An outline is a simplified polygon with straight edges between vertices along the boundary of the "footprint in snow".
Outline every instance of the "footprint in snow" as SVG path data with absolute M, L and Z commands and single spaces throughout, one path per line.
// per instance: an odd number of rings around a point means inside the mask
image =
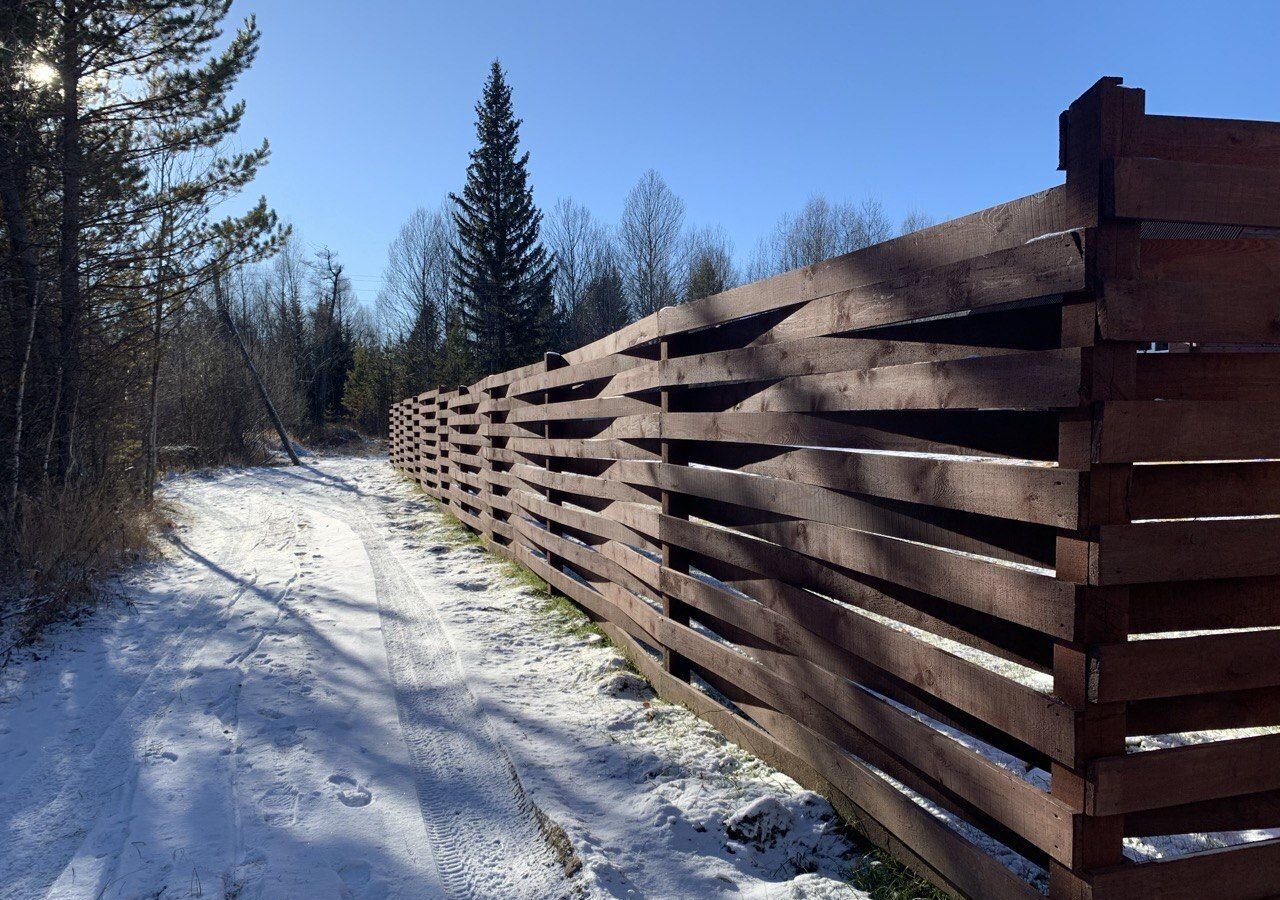
M 340 774 L 334 774 L 329 777 L 328 781 L 338 787 L 337 799 L 346 806 L 356 808 L 369 805 L 372 799 L 371 792 L 351 778 Z

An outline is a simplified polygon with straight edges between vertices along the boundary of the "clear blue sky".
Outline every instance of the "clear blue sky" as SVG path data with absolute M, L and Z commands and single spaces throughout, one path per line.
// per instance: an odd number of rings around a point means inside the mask
M 914 206 L 942 220 L 1056 184 L 1057 113 L 1102 74 L 1147 89 L 1148 112 L 1280 120 L 1280 3 L 1096 2 L 724 2 L 556 2 L 381 0 L 237 0 L 232 15 L 257 14 L 263 37 L 260 59 L 240 88 L 249 105 L 244 142 L 270 137 L 274 157 L 256 186 L 311 245 L 328 244 L 339 252 L 365 301 L 373 301 L 388 244 L 410 212 L 460 187 L 473 140 L 473 106 L 493 57 L 507 67 L 538 203 L 548 209 L 559 196 L 571 196 L 605 219 L 616 220 L 627 191 L 645 169 L 656 168 L 686 203 L 690 223 L 725 226 L 742 261 L 783 211 L 795 210 L 815 191 L 834 199 L 880 198 L 895 221 Z

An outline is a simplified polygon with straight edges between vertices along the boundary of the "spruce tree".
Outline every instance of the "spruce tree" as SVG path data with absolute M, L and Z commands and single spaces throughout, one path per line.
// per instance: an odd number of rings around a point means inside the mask
M 528 153 L 518 153 L 520 120 L 514 117 L 510 90 L 500 64 L 494 61 L 480 102 L 476 105 L 478 148 L 470 154 L 466 183 L 461 196 L 451 194 L 459 239 L 454 251 L 454 283 L 458 296 L 462 326 L 473 372 L 479 375 L 495 373 L 534 361 L 548 349 L 553 315 L 552 281 L 556 264 L 538 239 L 542 215 L 534 205 L 527 172 Z

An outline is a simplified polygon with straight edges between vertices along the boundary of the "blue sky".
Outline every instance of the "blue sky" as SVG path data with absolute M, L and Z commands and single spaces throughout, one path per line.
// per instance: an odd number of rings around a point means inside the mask
M 1127 84 L 1146 88 L 1148 112 L 1280 120 L 1280 3 L 1088 2 L 953 3 L 685 2 L 414 2 L 410 0 L 237 0 L 232 16 L 256 14 L 264 36 L 259 61 L 240 86 L 249 109 L 242 137 L 247 144 L 267 135 L 274 158 L 256 186 L 310 245 L 328 244 L 339 252 L 363 299 L 373 301 L 390 240 L 416 205 L 432 205 L 460 186 L 473 140 L 473 109 L 490 61 L 497 56 L 508 71 L 539 205 L 570 195 L 606 220 L 616 220 L 627 191 L 645 169 L 656 168 L 685 201 L 690 225 L 724 225 L 742 261 L 779 216 L 818 191 L 833 199 L 879 198 L 895 221 L 914 206 L 941 220 L 1057 184 L 1057 112 L 1102 75 L 1121 75 Z

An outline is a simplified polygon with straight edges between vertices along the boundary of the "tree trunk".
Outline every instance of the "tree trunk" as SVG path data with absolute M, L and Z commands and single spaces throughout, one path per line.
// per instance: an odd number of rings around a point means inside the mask
M 9 516 L 17 517 L 17 502 L 21 487 L 21 451 L 23 432 L 27 381 L 36 333 L 40 304 L 40 289 L 36 247 L 31 238 L 22 204 L 22 196 L 16 166 L 16 149 L 12 145 L 13 135 L 5 135 L 5 144 L 0 150 L 0 202 L 13 256 L 16 261 L 30 317 L 16 383 L 10 481 L 8 493 Z
M 11 467 L 11 482 L 8 499 L 11 520 L 16 521 L 18 516 L 18 503 L 21 481 L 21 453 L 24 418 L 24 407 L 27 379 L 39 312 L 39 291 L 37 287 L 30 310 L 30 319 L 16 386 L 14 432 L 12 442 Z
M 64 400 L 77 395 L 80 378 L 80 324 L 82 309 L 80 277 L 80 234 L 82 223 L 82 150 L 78 93 L 80 70 L 80 12 L 74 0 L 68 0 L 65 6 L 58 67 L 62 93 L 61 119 L 62 133 L 62 195 L 58 256 L 61 315 L 59 342 L 60 395 Z M 63 401 L 58 424 L 58 475 L 65 477 L 72 468 L 73 438 L 72 404 Z
M 215 275 L 213 285 L 216 304 L 229 334 L 237 346 L 244 362 L 251 375 L 259 395 L 280 439 L 283 448 L 289 457 L 293 465 L 302 465 L 287 434 L 286 430 L 275 409 L 265 385 L 257 370 L 236 326 L 222 294 L 220 277 Z
M 148 504 L 152 503 L 158 472 L 158 399 L 163 337 L 164 308 L 166 297 L 165 289 L 169 246 L 169 216 L 167 212 L 162 216 L 157 239 L 156 281 L 153 316 L 151 328 L 151 354 L 148 393 L 148 417 L 145 441 L 145 454 L 143 488 L 145 499 Z

